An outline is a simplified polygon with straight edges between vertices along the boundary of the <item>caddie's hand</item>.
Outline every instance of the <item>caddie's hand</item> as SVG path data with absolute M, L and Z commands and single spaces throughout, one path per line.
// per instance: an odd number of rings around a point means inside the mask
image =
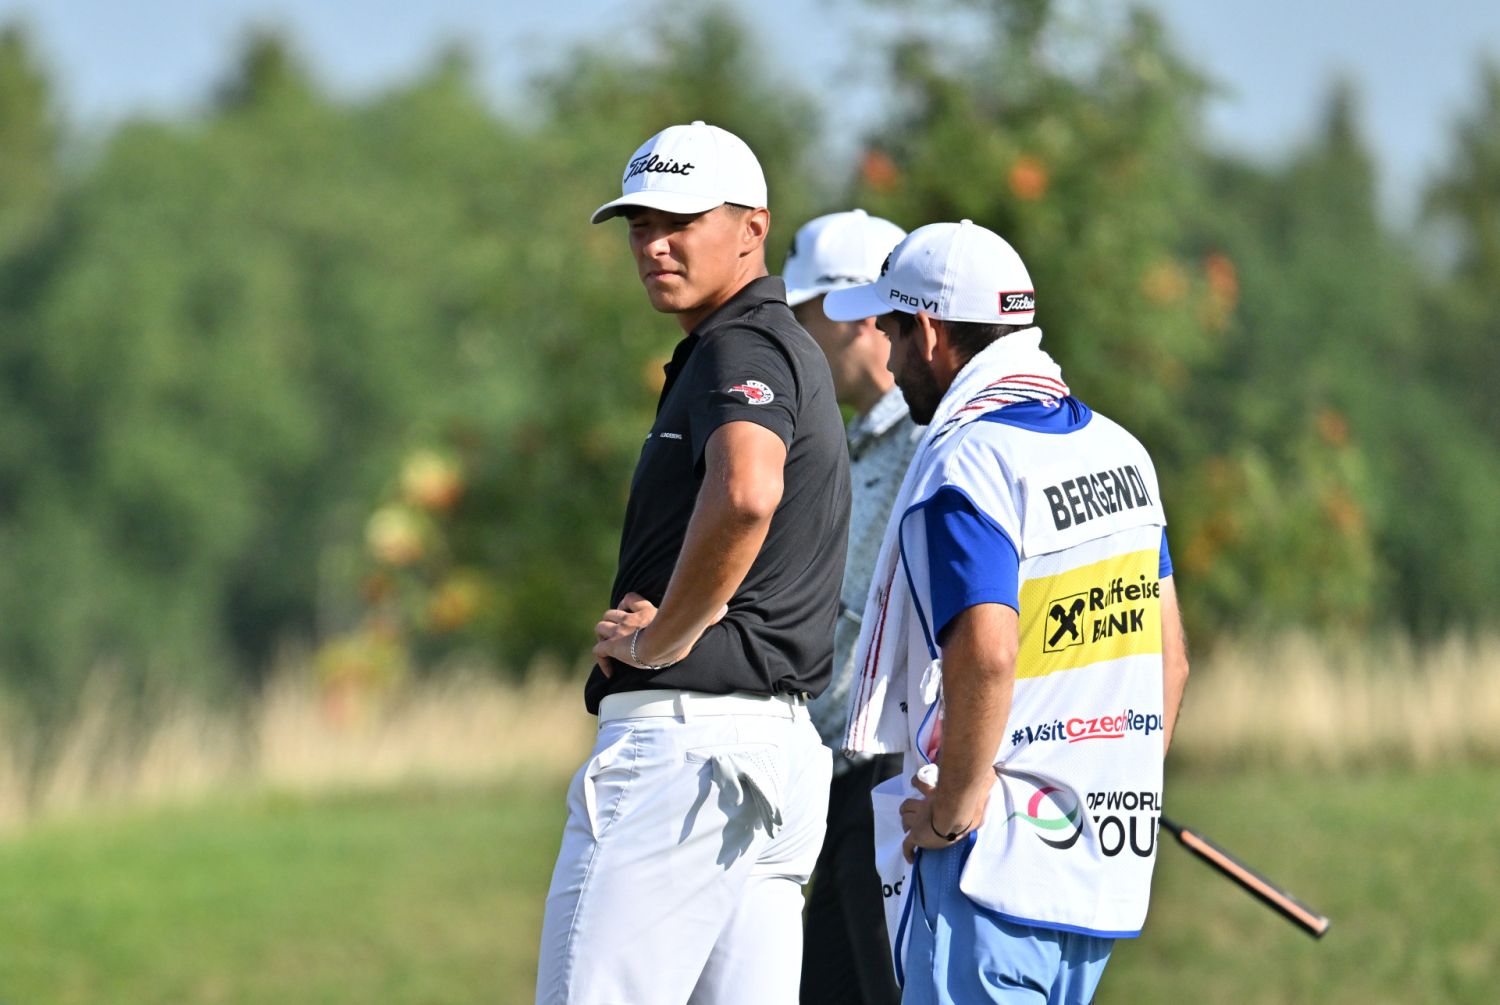
M 913 861 L 916 848 L 938 849 L 951 845 L 968 833 L 983 817 L 988 801 L 988 793 L 964 820 L 935 822 L 933 814 L 935 787 L 919 776 L 914 775 L 911 781 L 920 794 L 903 802 L 899 810 L 906 835 L 903 841 L 903 855 L 908 863 Z M 959 831 L 951 841 L 947 836 L 949 827 Z
M 932 819 L 932 804 L 930 798 L 935 788 L 915 776 L 911 779 L 921 795 L 906 800 L 898 807 L 905 835 L 902 846 L 903 856 L 908 863 L 913 862 L 916 848 L 934 849 L 946 847 L 952 843 L 937 832 Z
M 900 811 L 903 827 L 906 831 L 902 844 L 903 857 L 907 863 L 913 863 L 916 848 L 937 848 L 946 847 L 950 842 L 941 840 L 931 827 L 931 806 L 926 800 L 913 798 L 901 803 Z

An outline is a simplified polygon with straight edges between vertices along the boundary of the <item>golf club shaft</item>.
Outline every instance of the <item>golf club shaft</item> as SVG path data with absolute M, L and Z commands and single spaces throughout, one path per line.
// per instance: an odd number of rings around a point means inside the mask
M 1312 909 L 1203 835 L 1162 815 L 1160 825 L 1171 832 L 1183 846 L 1315 938 L 1322 938 L 1330 924 L 1329 919 Z

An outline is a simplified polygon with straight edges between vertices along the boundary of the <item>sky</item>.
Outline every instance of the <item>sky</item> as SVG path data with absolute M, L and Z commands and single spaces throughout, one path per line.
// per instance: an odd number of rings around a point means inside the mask
M 338 93 L 357 98 L 420 73 L 440 47 L 458 41 L 471 52 L 484 85 L 500 107 L 517 105 L 524 80 L 579 40 L 613 38 L 623 46 L 645 44 L 633 27 L 646 0 L 554 0 L 544 4 L 507 0 L 70 0 L 0 0 L 0 21 L 25 23 L 52 76 L 67 121 L 80 130 L 100 130 L 129 116 L 191 114 L 229 72 L 246 33 L 256 27 L 280 27 L 321 80 Z M 1381 167 L 1384 205 L 1399 219 L 1412 216 L 1422 182 L 1443 164 L 1454 118 L 1477 99 L 1480 56 L 1500 60 L 1500 4 L 1490 0 L 1432 0 L 1421 6 L 1390 0 L 1146 0 L 1162 14 L 1180 51 L 1219 85 L 1206 110 L 1210 135 L 1220 146 L 1274 163 L 1315 127 L 1332 83 L 1342 75 L 1354 81 L 1362 98 L 1361 125 Z M 860 0 L 728 0 L 754 28 L 772 65 L 826 99 L 835 151 L 854 147 L 861 127 L 877 118 L 881 97 L 876 39 L 922 17 L 889 2 L 876 18 Z M 1126 4 L 1104 0 L 1060 0 L 1072 18 L 1119 18 Z

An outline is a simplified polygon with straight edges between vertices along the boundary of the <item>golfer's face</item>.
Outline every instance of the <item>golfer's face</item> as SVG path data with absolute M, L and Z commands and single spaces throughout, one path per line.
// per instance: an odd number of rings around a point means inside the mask
M 671 214 L 657 209 L 639 208 L 628 213 L 630 244 L 640 278 L 654 309 L 666 313 L 695 312 L 706 304 L 716 304 L 732 292 L 742 241 L 743 218 L 722 206 L 698 215 Z

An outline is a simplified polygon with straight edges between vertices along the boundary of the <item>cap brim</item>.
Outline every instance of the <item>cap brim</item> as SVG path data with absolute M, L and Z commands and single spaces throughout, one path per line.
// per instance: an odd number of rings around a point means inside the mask
M 826 282 L 802 288 L 788 288 L 787 301 L 791 306 L 795 306 L 825 294 L 838 290 L 865 284 L 858 281 L 844 280 L 835 282 Z
M 696 214 L 706 212 L 719 206 L 722 202 L 700 195 L 663 191 L 642 190 L 624 195 L 598 208 L 591 217 L 590 222 L 596 224 L 623 214 L 635 207 L 656 209 L 671 213 Z
M 878 292 L 878 282 L 863 285 L 831 290 L 826 295 L 823 304 L 824 313 L 833 321 L 856 321 L 889 313 L 894 309 L 885 302 Z
M 807 302 L 829 291 L 824 287 L 813 287 L 801 289 L 788 289 L 786 298 L 788 305 L 794 307 Z

